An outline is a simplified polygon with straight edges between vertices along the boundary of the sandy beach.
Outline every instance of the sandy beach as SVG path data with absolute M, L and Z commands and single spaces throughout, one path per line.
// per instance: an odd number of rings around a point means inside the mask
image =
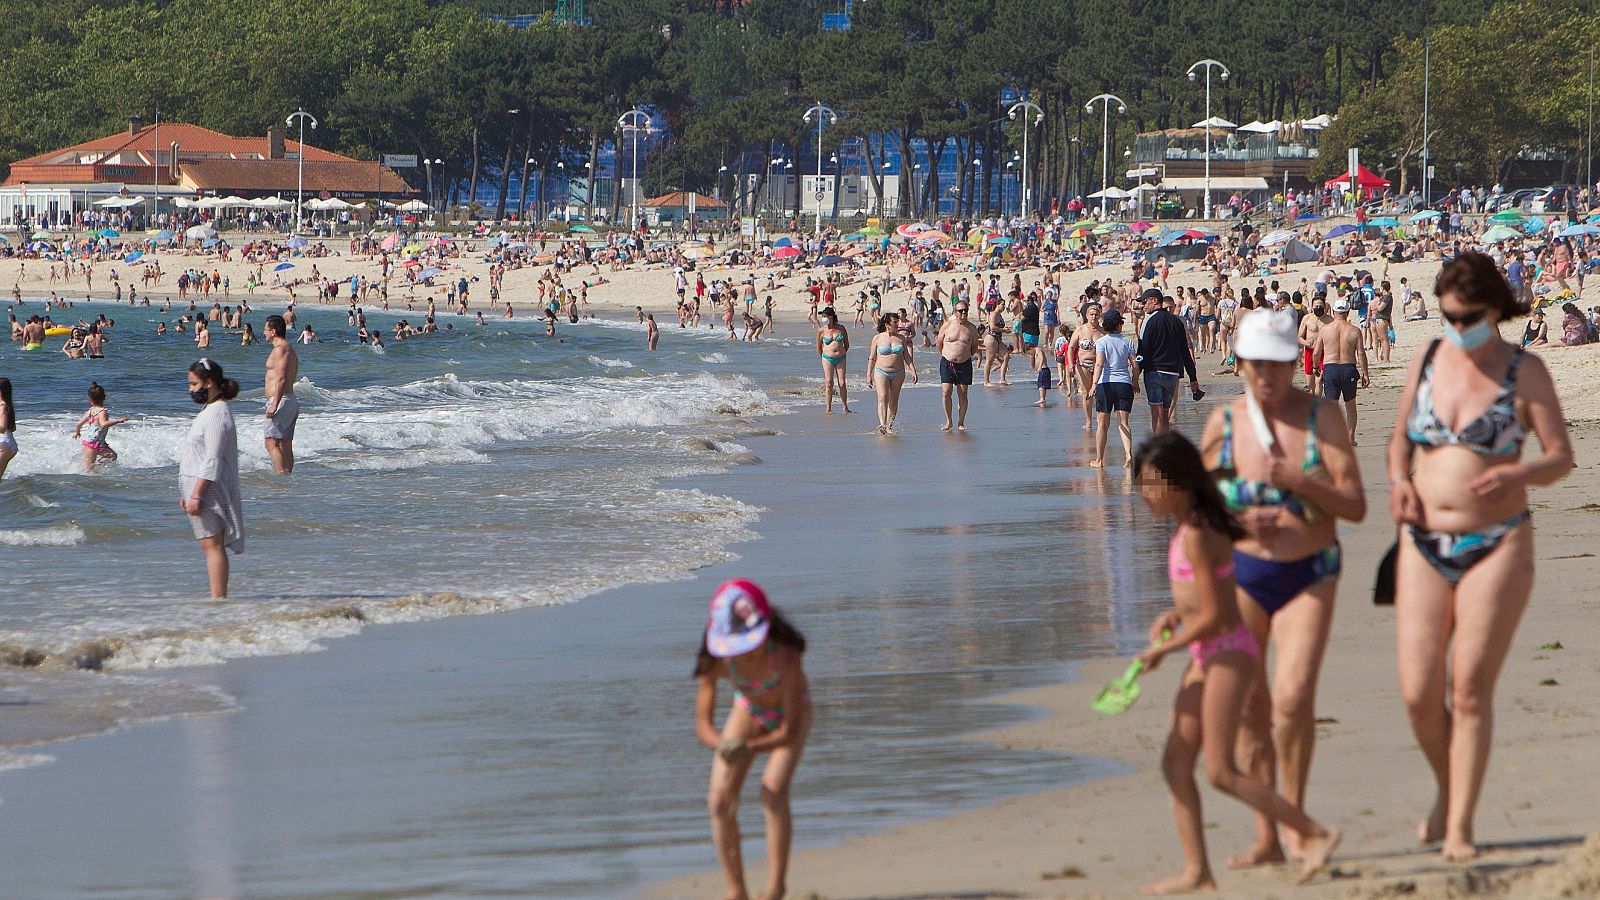
M 1178 665 L 1149 676 L 1140 705 L 1121 718 L 1096 717 L 1086 706 L 1161 602 L 1164 533 L 1142 533 L 1130 560 L 1144 568 L 1121 575 L 1074 568 L 1054 548 L 1080 535 L 1132 530 L 1130 484 L 1120 469 L 1090 476 L 1073 406 L 1034 412 L 1030 379 L 1013 365 L 1017 388 L 976 392 L 972 443 L 938 437 L 935 385 L 907 389 L 899 442 L 870 436 L 870 399 L 859 416 L 824 418 L 812 411 L 779 419 L 781 436 L 750 428 L 753 461 L 705 485 L 766 509 L 742 561 L 706 567 L 690 582 L 615 590 L 569 607 L 372 629 L 317 656 L 244 661 L 180 672 L 179 682 L 224 687 L 243 707 L 226 718 L 169 722 L 53 749 L 56 764 L 4 775 L 6 808 L 25 812 L 30 832 L 4 835 L 17 883 L 45 889 L 68 853 L 91 858 L 125 840 L 142 811 L 183 803 L 240 840 L 208 865 L 205 827 L 169 840 L 147 834 L 77 880 L 74 887 L 186 892 L 210 884 L 252 893 L 274 872 L 310 896 L 349 888 L 326 846 L 379 847 L 395 869 L 372 890 L 538 893 L 517 878 L 515 855 L 525 832 L 549 830 L 532 777 L 569 778 L 555 765 L 513 777 L 517 802 L 509 810 L 493 776 L 525 764 L 508 743 L 553 726 L 585 737 L 563 760 L 626 767 L 625 730 L 543 701 L 531 721 L 517 710 L 530 678 L 556 695 L 577 679 L 676 679 L 627 702 L 631 715 L 690 721 L 680 625 L 701 615 L 704 592 L 719 578 L 752 572 L 794 596 L 800 620 L 856 602 L 891 631 L 868 648 L 839 646 L 848 629 L 825 618 L 813 676 L 827 713 L 796 792 L 824 797 L 810 822 L 801 808 L 791 897 L 1124 897 L 1177 866 L 1178 846 L 1157 764 Z M 1600 445 L 1600 347 L 1544 350 L 1571 423 L 1580 469 L 1561 484 L 1531 492 L 1540 567 L 1534 596 L 1500 685 L 1496 745 L 1478 822 L 1488 853 L 1472 866 L 1446 866 L 1414 845 L 1414 826 L 1431 795 L 1431 779 L 1410 735 L 1395 683 L 1392 612 L 1370 604 L 1371 571 L 1391 540 L 1382 458 L 1406 361 L 1438 327 L 1438 319 L 1400 325 L 1395 358 L 1361 396 L 1360 459 L 1369 497 L 1368 521 L 1345 530 L 1346 572 L 1320 690 L 1318 751 L 1308 801 L 1313 814 L 1344 829 L 1347 838 L 1330 874 L 1297 891 L 1288 869 L 1218 873 L 1224 897 L 1593 896 L 1600 888 L 1600 827 L 1584 786 L 1600 727 L 1589 699 L 1600 685 L 1589 575 L 1600 506 L 1589 460 Z M 660 897 L 719 896 L 709 845 L 703 837 L 704 760 L 687 736 L 662 764 L 681 796 L 649 798 L 683 818 L 684 852 L 626 859 L 632 884 Z M 626 315 L 637 305 L 672 320 L 671 270 L 655 266 L 612 274 L 589 294 L 595 312 Z M 470 854 L 472 876 L 439 880 L 403 851 L 424 833 L 449 835 L 478 826 L 504 838 Z M 941 795 L 940 778 L 980 768 L 1000 785 L 953 791 L 942 809 L 978 807 L 921 822 L 933 804 L 852 799 L 893 778 L 928 773 L 916 790 Z M 554 658 L 602 659 L 615 604 L 648 600 L 625 630 L 649 636 L 638 660 L 555 672 Z M 1208 838 L 1217 857 L 1243 847 L 1250 831 L 1245 808 L 1207 791 Z M 253 266 L 161 253 L 168 291 L 181 268 L 220 269 L 238 289 Z M 77 784 L 114 795 L 116 814 L 76 830 L 93 806 L 52 804 Z M 805 331 L 801 272 L 777 295 L 780 335 Z M 25 294 L 81 297 L 82 281 L 48 285 L 48 265 L 29 261 L 21 286 Z M 378 271 L 365 257 L 296 261 L 334 279 Z M 537 266 L 509 273 L 503 296 L 531 315 Z M 1430 293 L 1436 262 L 1393 265 L 1388 276 Z M 1048 630 L 1084 606 L 1071 643 L 1029 643 L 1018 636 Z M 1213 354 L 1201 360 L 1202 380 L 1218 399 L 1238 393 Z M 816 508 L 818 458 L 843 509 L 837 519 Z M 867 694 L 887 669 L 914 683 L 888 701 Z M 1064 295 L 1125 269 L 1105 266 L 1063 276 Z M 994 621 L 994 592 L 1043 598 Z M 904 504 L 874 503 L 909 470 L 936 477 L 908 483 Z M 1178 427 L 1196 435 L 1210 403 L 1179 405 Z M 938 727 L 907 751 L 900 716 Z M 143 784 L 112 783 L 94 774 L 131 768 L 151 774 Z M 138 855 L 164 861 L 146 881 L 126 878 Z M 1205 274 L 1187 264 L 1173 267 L 1173 285 L 1202 286 Z M 925 634 L 915 624 L 922 606 L 953 618 Z M 792 352 L 806 391 L 815 390 L 814 358 Z M 486 759 L 474 764 L 457 744 L 465 726 Z M 431 766 L 478 776 L 466 794 Z M 1307 263 L 1278 278 L 1289 288 L 1321 269 Z M 958 683 L 959 714 L 929 692 Z M 285 785 L 286 757 L 317 777 Z M 906 755 L 857 770 L 881 746 Z M 250 302 L 271 309 L 287 295 L 261 289 Z M 754 882 L 762 855 L 758 839 L 746 846 Z M 753 801 L 745 811 L 746 837 L 760 833 Z M 304 835 L 252 843 L 304 822 Z M 466 858 L 429 845 L 441 865 Z M 405 822 L 390 831 L 345 820 Z M 1014 576 L 990 577 L 994 554 Z M 463 270 L 480 276 L 488 266 L 475 257 Z M 960 536 L 959 550 L 930 544 Z M 1000 675 L 950 682 L 992 668 Z M 886 305 L 910 304 L 898 289 Z M 222 754 L 225 773 L 205 769 Z

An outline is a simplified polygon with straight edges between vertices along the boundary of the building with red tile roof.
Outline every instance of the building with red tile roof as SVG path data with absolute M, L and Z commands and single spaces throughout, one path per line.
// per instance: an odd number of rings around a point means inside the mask
M 287 139 L 276 125 L 260 137 L 235 137 L 189 123 L 146 124 L 134 117 L 128 130 L 13 162 L 8 176 L 0 186 L 0 225 L 42 219 L 52 223 L 69 221 L 73 214 L 94 208 L 98 202 L 118 196 L 169 201 L 179 197 L 238 196 L 248 199 L 271 196 L 294 199 L 301 175 L 306 198 L 324 197 L 397 199 L 416 195 L 414 189 L 394 170 L 375 161 L 363 161 Z

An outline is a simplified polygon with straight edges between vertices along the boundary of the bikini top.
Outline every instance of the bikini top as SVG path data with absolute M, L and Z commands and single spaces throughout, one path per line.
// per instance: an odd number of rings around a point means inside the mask
M 1412 444 L 1434 447 L 1454 445 L 1465 447 L 1485 456 L 1503 456 L 1518 453 L 1526 438 L 1526 432 L 1518 419 L 1514 404 L 1516 393 L 1516 373 L 1524 350 L 1516 347 L 1500 384 L 1499 394 L 1487 410 L 1458 430 L 1452 432 L 1440 419 L 1432 397 L 1433 377 L 1432 357 L 1440 342 L 1435 338 L 1425 357 L 1413 407 L 1407 422 L 1407 437 Z
M 837 341 L 842 342 L 844 338 L 843 335 L 832 335 L 828 336 L 823 336 L 820 341 L 825 345 L 829 345 Z
M 1224 407 L 1224 425 L 1222 443 L 1219 455 L 1218 471 L 1231 473 L 1217 479 L 1217 485 L 1226 505 L 1236 510 L 1260 506 L 1279 506 L 1303 518 L 1307 516 L 1308 509 L 1304 501 L 1292 493 L 1283 491 L 1267 482 L 1242 479 L 1237 476 L 1233 458 L 1233 432 L 1232 407 Z M 1316 439 L 1317 423 L 1317 404 L 1313 402 L 1308 420 L 1305 453 L 1301 471 L 1310 471 L 1321 463 L 1319 446 Z
M 902 353 L 904 349 L 904 344 L 898 344 L 878 346 L 877 351 L 878 355 L 885 356 Z
M 1170 580 L 1181 582 L 1195 582 L 1194 567 L 1183 550 L 1182 539 L 1186 525 L 1181 523 L 1169 542 L 1168 563 L 1168 572 Z M 1234 566 L 1231 559 L 1217 568 L 1214 573 L 1216 579 L 1224 579 L 1234 576 Z
M 761 681 L 741 681 L 736 674 L 731 658 L 727 663 L 729 678 L 735 693 L 739 695 L 759 695 L 769 693 L 780 687 L 782 683 L 781 672 L 774 666 L 771 656 L 770 646 L 766 652 L 769 676 Z

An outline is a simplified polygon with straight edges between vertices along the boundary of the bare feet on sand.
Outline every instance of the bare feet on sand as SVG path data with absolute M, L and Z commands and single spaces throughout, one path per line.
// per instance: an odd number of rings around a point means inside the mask
M 1216 892 L 1216 885 L 1210 873 L 1204 872 L 1196 874 L 1185 873 L 1170 879 L 1146 885 L 1143 889 L 1144 895 L 1167 895 L 1202 892 Z
M 1227 868 L 1233 870 L 1250 868 L 1262 865 L 1285 862 L 1286 858 L 1280 844 L 1275 841 L 1269 844 L 1258 844 L 1243 853 L 1230 857 L 1226 863 Z
M 1093 459 L 1088 463 L 1089 467 L 1096 468 L 1104 468 L 1104 464 L 1103 461 L 1097 458 L 1098 459 Z
M 1447 861 L 1456 863 L 1467 862 L 1477 858 L 1479 853 L 1474 844 L 1468 840 L 1448 838 L 1444 840 L 1440 855 Z
M 939 429 L 939 431 L 944 432 L 950 432 L 952 429 L 952 422 L 946 421 Z
M 1428 817 L 1419 823 L 1417 832 L 1419 845 L 1427 845 L 1437 843 L 1443 840 L 1446 834 L 1446 823 L 1447 805 L 1445 797 L 1441 795 L 1437 799 Z
M 1319 836 L 1305 838 L 1300 842 L 1304 860 L 1299 873 L 1298 884 L 1305 884 L 1313 878 L 1325 867 L 1340 843 L 1343 834 L 1336 829 L 1332 829 Z

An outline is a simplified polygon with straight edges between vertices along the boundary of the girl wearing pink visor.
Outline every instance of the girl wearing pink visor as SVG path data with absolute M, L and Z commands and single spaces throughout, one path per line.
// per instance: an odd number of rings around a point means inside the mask
M 713 840 L 733 900 L 746 898 L 737 811 L 742 784 L 757 753 L 771 753 L 761 777 L 761 800 L 766 820 L 769 867 L 768 897 L 781 897 L 784 893 L 792 826 L 788 792 L 811 726 L 811 704 L 801 660 L 806 646 L 804 637 L 770 606 L 761 588 L 749 581 L 735 578 L 719 586 L 711 601 L 709 618 L 694 673 L 699 680 L 695 725 L 699 740 L 714 751 L 708 798 Z M 718 683 L 724 676 L 732 683 L 734 702 L 720 732 L 714 725 Z

